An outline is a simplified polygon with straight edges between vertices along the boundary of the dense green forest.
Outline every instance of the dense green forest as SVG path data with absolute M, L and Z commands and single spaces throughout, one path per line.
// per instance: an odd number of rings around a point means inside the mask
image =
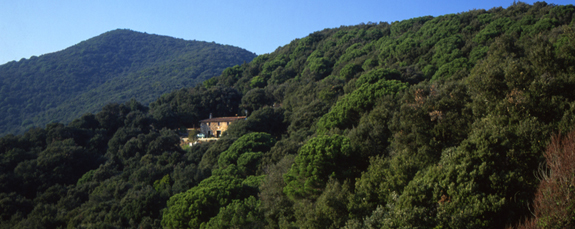
M 109 104 L 95 114 L 87 114 L 65 125 L 56 123 L 28 130 L 22 135 L 8 135 L 0 139 L 0 227 L 5 228 L 498 228 L 575 228 L 575 159 L 575 42 L 575 7 L 551 5 L 541 2 L 531 5 L 518 2 L 506 8 L 472 11 L 435 17 L 428 16 L 390 23 L 370 23 L 323 30 L 295 40 L 271 53 L 258 56 L 250 62 L 224 69 L 220 75 L 195 86 L 168 93 L 146 106 L 134 100 L 121 104 Z M 194 126 L 211 113 L 215 116 L 234 115 L 246 111 L 248 119 L 233 123 L 220 140 L 182 149 L 176 128 Z
M 161 95 L 182 88 L 191 87 L 222 72 L 225 68 L 251 61 L 256 55 L 241 48 L 197 41 L 189 41 L 163 36 L 147 34 L 128 30 L 113 30 L 58 52 L 7 63 L 0 66 L 0 136 L 10 133 L 19 134 L 32 127 L 43 127 L 49 123 L 55 122 L 68 123 L 86 113 L 93 113 L 101 110 L 103 106 L 109 103 L 123 103 L 133 98 L 146 105 L 155 100 Z

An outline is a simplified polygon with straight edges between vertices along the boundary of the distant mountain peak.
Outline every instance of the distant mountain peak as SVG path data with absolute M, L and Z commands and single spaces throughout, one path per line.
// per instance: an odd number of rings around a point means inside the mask
M 184 40 L 161 35 L 149 34 L 126 29 L 115 29 L 86 40 L 60 51 L 32 58 L 0 65 L 0 88 L 5 82 L 7 86 L 0 93 L 0 97 L 5 98 L 0 103 L 0 118 L 0 135 L 8 133 L 21 133 L 31 126 L 43 126 L 50 122 L 68 122 L 87 112 L 96 112 L 107 103 L 116 102 L 124 102 L 133 98 L 145 104 L 150 103 L 162 94 L 184 87 L 191 87 L 204 80 L 220 74 L 227 67 L 251 61 L 256 55 L 252 52 L 236 47 L 205 42 Z

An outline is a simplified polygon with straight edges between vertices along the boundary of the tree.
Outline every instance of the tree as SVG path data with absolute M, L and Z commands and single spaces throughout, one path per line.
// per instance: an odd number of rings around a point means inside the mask
M 176 194 L 170 198 L 167 204 L 167 209 L 163 212 L 162 223 L 162 227 L 179 228 L 198 228 L 204 223 L 206 223 L 220 212 L 220 208 L 232 203 L 234 199 L 242 199 L 248 196 L 244 188 L 240 179 L 224 175 L 222 176 L 212 176 L 204 180 L 197 186 L 183 193 Z
M 565 136 L 559 135 L 553 136 L 544 154 L 546 161 L 546 166 L 539 169 L 538 176 L 540 182 L 533 201 L 533 211 L 534 217 L 527 220 L 516 228 L 570 228 L 575 226 L 573 209 L 575 205 L 573 198 L 575 195 L 575 179 L 573 175 L 575 171 L 575 131 L 571 131 Z
M 295 159 L 294 165 L 284 177 L 287 186 L 284 188 L 284 192 L 292 199 L 308 198 L 313 199 L 319 196 L 325 187 L 327 181 L 331 178 L 342 180 L 352 177 L 353 171 L 352 169 L 353 165 L 350 161 L 352 154 L 351 142 L 345 137 L 338 135 L 329 136 L 323 135 L 310 139 L 300 150 L 298 155 Z
M 266 106 L 272 105 L 272 100 L 270 100 L 264 89 L 260 88 L 254 88 L 246 93 L 242 98 L 240 107 L 243 109 L 247 110 L 250 115 L 253 111 L 254 111 Z
M 220 170 L 224 170 L 229 166 L 237 167 L 241 173 L 242 177 L 255 174 L 264 152 L 268 151 L 275 143 L 275 141 L 270 134 L 255 132 L 243 136 L 238 139 L 225 151 L 221 153 L 218 159 L 218 165 Z

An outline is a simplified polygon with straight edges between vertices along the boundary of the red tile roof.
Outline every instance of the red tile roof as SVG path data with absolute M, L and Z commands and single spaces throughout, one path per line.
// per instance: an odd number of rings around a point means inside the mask
M 200 122 L 230 122 L 246 118 L 246 116 L 236 116 L 232 117 L 219 117 L 208 119 L 200 120 Z

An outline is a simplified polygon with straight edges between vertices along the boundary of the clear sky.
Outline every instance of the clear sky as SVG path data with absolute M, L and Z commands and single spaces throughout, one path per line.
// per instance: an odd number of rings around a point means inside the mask
M 265 0 L 182 0 L 178 1 L 168 0 L 159 1 L 143 0 L 99 0 L 89 1 L 67 0 L 48 1 L 42 0 L 0 0 L 0 65 L 7 62 L 58 51 L 111 30 L 119 28 L 186 39 L 213 42 L 241 47 L 257 54 L 269 53 L 297 38 L 302 38 L 313 32 L 328 28 L 371 22 L 391 22 L 428 15 L 434 16 L 464 12 L 474 9 L 489 9 L 500 6 L 506 8 L 512 4 L 513 0 L 359 0 L 348 1 L 332 0 L 297 0 L 287 1 Z M 555 0 L 546 2 L 560 5 L 573 4 L 573 0 Z M 536 1 L 523 1 L 530 4 Z

